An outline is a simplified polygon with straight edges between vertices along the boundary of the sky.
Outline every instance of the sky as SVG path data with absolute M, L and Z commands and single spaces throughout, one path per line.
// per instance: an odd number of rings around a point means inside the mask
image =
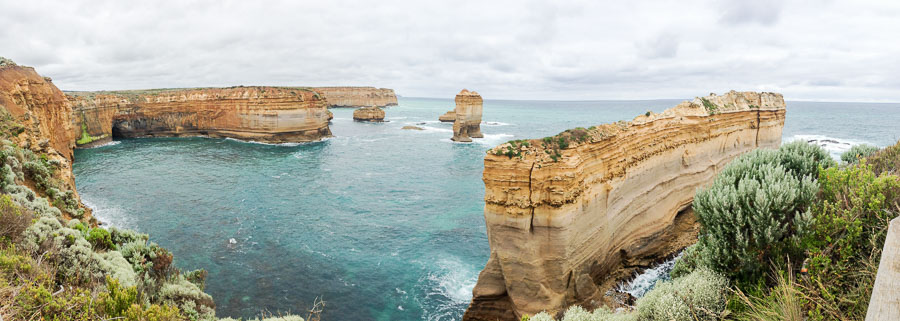
M 462 88 L 479 91 L 485 99 L 530 99 L 563 100 L 687 98 L 732 90 L 771 91 L 783 93 L 787 100 L 900 102 L 900 1 L 777 1 L 770 0 L 736 1 L 681 0 L 677 1 L 446 1 L 412 0 L 243 1 L 0 0 L 0 54 L 51 78 L 62 90 L 95 90 L 254 85 L 329 86 L 372 86 L 392 88 L 401 96 L 451 98 Z

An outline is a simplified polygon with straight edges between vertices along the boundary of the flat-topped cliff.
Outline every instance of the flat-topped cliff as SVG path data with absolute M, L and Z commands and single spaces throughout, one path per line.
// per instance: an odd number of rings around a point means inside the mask
M 786 105 L 780 93 L 732 92 L 722 95 L 713 95 L 684 102 L 659 114 L 649 112 L 630 121 L 570 130 L 553 137 L 510 142 L 491 149 L 484 160 L 485 216 L 491 255 L 475 286 L 473 300 L 463 320 L 516 320 L 524 314 L 532 315 L 541 311 L 557 312 L 571 305 L 601 302 L 615 271 L 625 262 L 669 255 L 673 250 L 661 243 L 660 236 L 672 227 L 680 213 L 688 213 L 695 190 L 711 181 L 719 170 L 737 155 L 758 148 L 774 148 L 780 145 Z
M 187 136 L 204 135 L 214 137 L 228 137 L 240 139 L 274 143 L 315 141 L 332 135 L 328 126 L 329 116 L 325 100 L 317 93 L 307 89 L 287 87 L 240 86 L 225 88 L 163 89 L 138 91 L 84 92 L 69 93 L 68 98 L 73 114 L 74 135 L 79 138 L 79 145 L 110 139 L 114 136 L 121 137 L 169 136 Z
M 471 138 L 483 138 L 484 136 L 480 130 L 480 124 L 482 120 L 483 102 L 482 98 L 477 92 L 464 89 L 456 95 L 455 100 L 456 105 L 454 111 L 455 118 L 453 128 L 453 136 L 451 140 L 461 142 L 472 142 Z
M 394 106 L 398 105 L 398 101 L 393 89 L 369 87 L 314 87 L 313 90 L 323 95 L 328 103 L 329 107 L 364 107 L 375 106 L 379 107 Z

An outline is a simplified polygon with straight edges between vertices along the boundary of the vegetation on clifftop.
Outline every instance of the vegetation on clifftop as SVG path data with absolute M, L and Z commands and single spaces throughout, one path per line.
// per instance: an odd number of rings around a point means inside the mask
M 874 152 L 869 148 L 861 148 L 840 167 L 819 147 L 801 141 L 783 145 L 779 150 L 758 150 L 740 156 L 724 168 L 709 187 L 698 190 L 694 202 L 694 210 L 702 227 L 698 243 L 686 249 L 672 272 L 673 281 L 661 281 L 629 310 L 613 313 L 603 307 L 589 313 L 581 307 L 571 307 L 561 320 L 861 320 L 865 317 L 889 222 L 900 214 L 900 143 Z M 535 320 L 554 320 L 549 314 L 543 313 L 524 319 Z

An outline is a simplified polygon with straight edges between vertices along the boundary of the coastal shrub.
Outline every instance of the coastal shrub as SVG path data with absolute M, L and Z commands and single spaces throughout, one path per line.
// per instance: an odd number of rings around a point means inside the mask
M 90 229 L 86 236 L 86 240 L 91 243 L 94 249 L 101 250 L 106 250 L 115 249 L 115 245 L 112 241 L 110 234 L 107 230 L 98 227 Z
M 871 166 L 871 169 L 874 173 L 879 174 L 886 173 L 895 175 L 900 174 L 900 140 L 895 145 L 889 146 L 884 148 L 867 158 L 867 164 Z
M 847 151 L 841 154 L 840 158 L 844 162 L 848 164 L 855 164 L 859 163 L 859 159 L 868 157 L 876 153 L 880 149 L 874 146 L 866 144 L 862 144 L 853 146 Z
M 12 201 L 9 195 L 0 195 L 0 241 L 7 240 L 11 241 L 14 243 L 18 242 L 26 228 L 30 225 L 33 215 L 28 211 L 22 208 Z
M 762 276 L 770 262 L 779 262 L 787 257 L 797 257 L 802 254 L 800 239 L 809 224 L 810 214 L 807 208 L 816 195 L 817 185 L 811 176 L 795 176 L 776 160 L 783 160 L 782 153 L 770 150 L 755 150 L 737 158 L 723 169 L 710 187 L 698 190 L 694 197 L 693 208 L 702 227 L 698 246 L 703 264 L 737 279 L 751 282 Z M 795 158 L 793 149 L 787 157 L 799 175 L 803 174 L 810 162 Z
M 636 302 L 637 320 L 718 320 L 725 308 L 729 280 L 722 275 L 706 268 L 700 268 L 685 276 L 669 281 L 659 281 L 654 288 Z
M 819 167 L 825 168 L 834 167 L 836 163 L 828 152 L 818 145 L 811 144 L 804 141 L 795 141 L 783 145 L 777 150 L 778 162 L 794 175 L 798 177 L 807 176 L 814 178 L 818 176 L 818 171 Z
M 754 321 L 806 321 L 803 306 L 806 302 L 800 289 L 799 285 L 795 283 L 792 273 L 778 272 L 775 286 L 771 288 L 757 289 L 758 294 L 748 296 L 738 288 L 735 292 L 734 299 L 737 303 L 742 305 L 743 311 L 737 314 L 735 319 L 739 320 Z
M 209 319 L 214 317 L 214 312 L 215 305 L 211 296 L 202 291 L 199 287 L 185 279 L 183 276 L 177 276 L 172 280 L 163 284 L 158 293 L 158 301 L 164 304 L 177 307 L 187 316 L 192 320 Z
M 806 236 L 803 243 L 808 253 L 808 278 L 802 279 L 803 292 L 811 301 L 809 316 L 811 320 L 838 319 L 864 319 L 890 219 L 900 216 L 900 177 L 885 174 L 877 175 L 866 162 L 862 160 L 861 164 L 844 168 L 830 168 L 821 171 L 818 180 L 821 187 L 819 200 L 813 208 L 814 218 L 810 231 Z

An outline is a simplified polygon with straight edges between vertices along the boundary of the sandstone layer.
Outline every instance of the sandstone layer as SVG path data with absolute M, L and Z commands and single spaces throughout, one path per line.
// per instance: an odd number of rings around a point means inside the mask
M 440 116 L 439 117 L 439 121 L 444 122 L 454 122 L 456 119 L 455 111 L 453 110 L 451 110 Z
M 453 129 L 453 136 L 451 140 L 461 142 L 472 142 L 471 138 L 482 138 L 484 137 L 480 130 L 480 125 L 482 118 L 483 101 L 481 96 L 477 92 L 464 89 L 456 95 L 455 100 L 456 105 L 454 110 L 455 118 Z
M 74 135 L 81 138 L 78 145 L 118 137 L 192 136 L 228 137 L 247 140 L 275 143 L 316 141 L 331 135 L 328 125 L 329 116 L 326 103 L 316 92 L 304 89 L 287 87 L 237 86 L 239 87 L 103 92 L 80 92 L 67 95 L 74 115 Z
M 74 176 L 72 172 L 73 149 L 75 140 L 72 128 L 72 113 L 65 96 L 52 82 L 50 78 L 39 76 L 32 67 L 17 66 L 6 59 L 5 64 L 0 64 L 0 116 L 2 116 L 2 127 L 10 141 L 23 148 L 28 149 L 39 155 L 45 155 L 52 162 L 59 164 L 54 176 L 61 181 L 61 189 L 72 191 L 76 198 Z M 85 220 L 90 219 L 90 210 L 85 208 Z
M 736 156 L 756 148 L 775 148 L 780 145 L 786 106 L 780 93 L 732 92 L 721 96 L 713 95 L 684 102 L 660 114 L 648 113 L 630 121 L 572 130 L 541 140 L 513 141 L 491 149 L 484 160 L 485 218 L 491 250 L 491 255 L 474 288 L 472 302 L 463 320 L 517 320 L 524 314 L 532 315 L 541 311 L 556 313 L 574 304 L 589 306 L 594 302 L 601 302 L 614 271 L 624 262 L 661 255 L 660 235 L 671 229 L 680 213 L 688 212 L 696 189 L 712 181 L 717 172 Z
M 313 90 L 324 96 L 330 107 L 362 107 L 375 106 L 382 107 L 398 105 L 398 101 L 393 89 L 369 87 L 314 87 Z
M 357 121 L 363 121 L 380 122 L 384 121 L 385 116 L 385 112 L 381 108 L 374 106 L 369 107 L 365 107 L 354 110 L 353 115 L 353 119 Z

